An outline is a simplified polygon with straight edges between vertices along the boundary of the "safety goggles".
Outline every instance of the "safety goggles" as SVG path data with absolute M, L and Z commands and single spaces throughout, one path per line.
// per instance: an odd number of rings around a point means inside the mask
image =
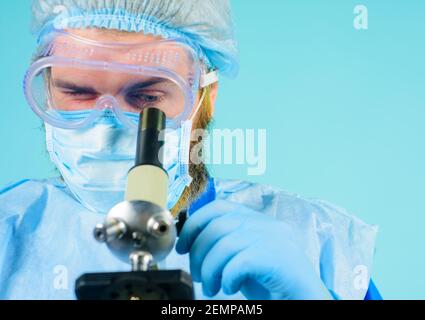
M 136 116 L 144 109 L 150 107 L 158 108 L 166 114 L 168 127 L 177 128 L 193 114 L 200 88 L 207 86 L 217 81 L 217 73 L 214 71 L 207 73 L 195 48 L 179 39 L 165 40 L 156 39 L 144 42 L 102 42 L 84 38 L 75 33 L 56 29 L 44 36 L 38 59 L 31 66 L 26 74 L 24 86 L 26 98 L 34 112 L 44 121 L 56 127 L 67 129 L 76 129 L 88 126 L 106 111 L 113 112 L 123 125 L 132 128 L 137 127 Z

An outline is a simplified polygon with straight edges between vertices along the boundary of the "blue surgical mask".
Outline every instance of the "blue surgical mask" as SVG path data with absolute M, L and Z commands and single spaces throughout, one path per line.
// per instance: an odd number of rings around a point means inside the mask
M 137 141 L 137 131 L 124 127 L 112 113 L 107 112 L 99 118 L 88 128 L 76 130 L 59 129 L 46 124 L 46 143 L 51 159 L 59 170 L 70 191 L 83 206 L 96 213 L 106 213 L 118 203 L 124 200 L 128 171 L 134 166 Z M 181 129 L 173 130 L 168 130 L 165 135 L 164 162 L 164 167 L 169 176 L 169 191 L 167 205 L 168 209 L 173 208 L 183 193 L 185 188 L 191 184 L 192 180 L 189 173 L 190 136 L 193 122 L 189 120 L 182 123 Z M 80 112 L 63 112 L 62 117 L 85 117 L 85 111 Z M 138 116 L 134 114 L 134 121 L 138 121 Z

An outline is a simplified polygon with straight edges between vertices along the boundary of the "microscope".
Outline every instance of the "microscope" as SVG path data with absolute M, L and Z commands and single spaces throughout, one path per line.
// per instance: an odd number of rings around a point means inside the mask
M 165 259 L 173 249 L 177 236 L 177 227 L 171 214 L 166 208 L 168 185 L 168 176 L 163 166 L 163 152 L 164 142 L 160 135 L 165 131 L 166 115 L 157 108 L 148 108 L 143 111 L 140 116 L 136 157 L 136 165 L 129 171 L 124 202 L 118 204 L 110 210 L 103 224 L 97 225 L 94 230 L 94 238 L 98 241 L 105 244 L 115 256 L 131 265 L 131 272 L 86 274 L 77 279 L 75 289 L 78 300 L 193 300 L 194 296 L 192 279 L 186 272 L 179 270 L 158 270 L 157 264 Z

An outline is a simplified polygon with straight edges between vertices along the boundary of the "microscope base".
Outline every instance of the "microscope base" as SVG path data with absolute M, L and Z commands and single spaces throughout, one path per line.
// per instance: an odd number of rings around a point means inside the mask
M 194 300 L 193 284 L 190 275 L 183 271 L 178 270 L 168 271 L 158 271 L 153 271 L 110 273 L 86 274 L 76 280 L 76 293 L 78 300 Z

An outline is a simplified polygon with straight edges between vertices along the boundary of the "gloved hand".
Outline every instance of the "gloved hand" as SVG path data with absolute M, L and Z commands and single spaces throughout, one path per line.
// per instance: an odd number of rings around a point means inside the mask
M 217 294 L 221 287 L 225 294 L 231 295 L 241 291 L 247 299 L 259 300 L 278 299 L 313 300 L 330 299 L 331 295 L 315 272 L 309 260 L 295 242 L 296 238 L 288 225 L 267 215 L 257 212 L 241 205 L 221 200 L 217 200 L 203 207 L 190 217 L 183 228 L 176 246 L 177 252 L 181 254 L 190 253 L 190 267 L 194 282 L 202 282 L 203 290 L 205 295 L 211 297 Z

